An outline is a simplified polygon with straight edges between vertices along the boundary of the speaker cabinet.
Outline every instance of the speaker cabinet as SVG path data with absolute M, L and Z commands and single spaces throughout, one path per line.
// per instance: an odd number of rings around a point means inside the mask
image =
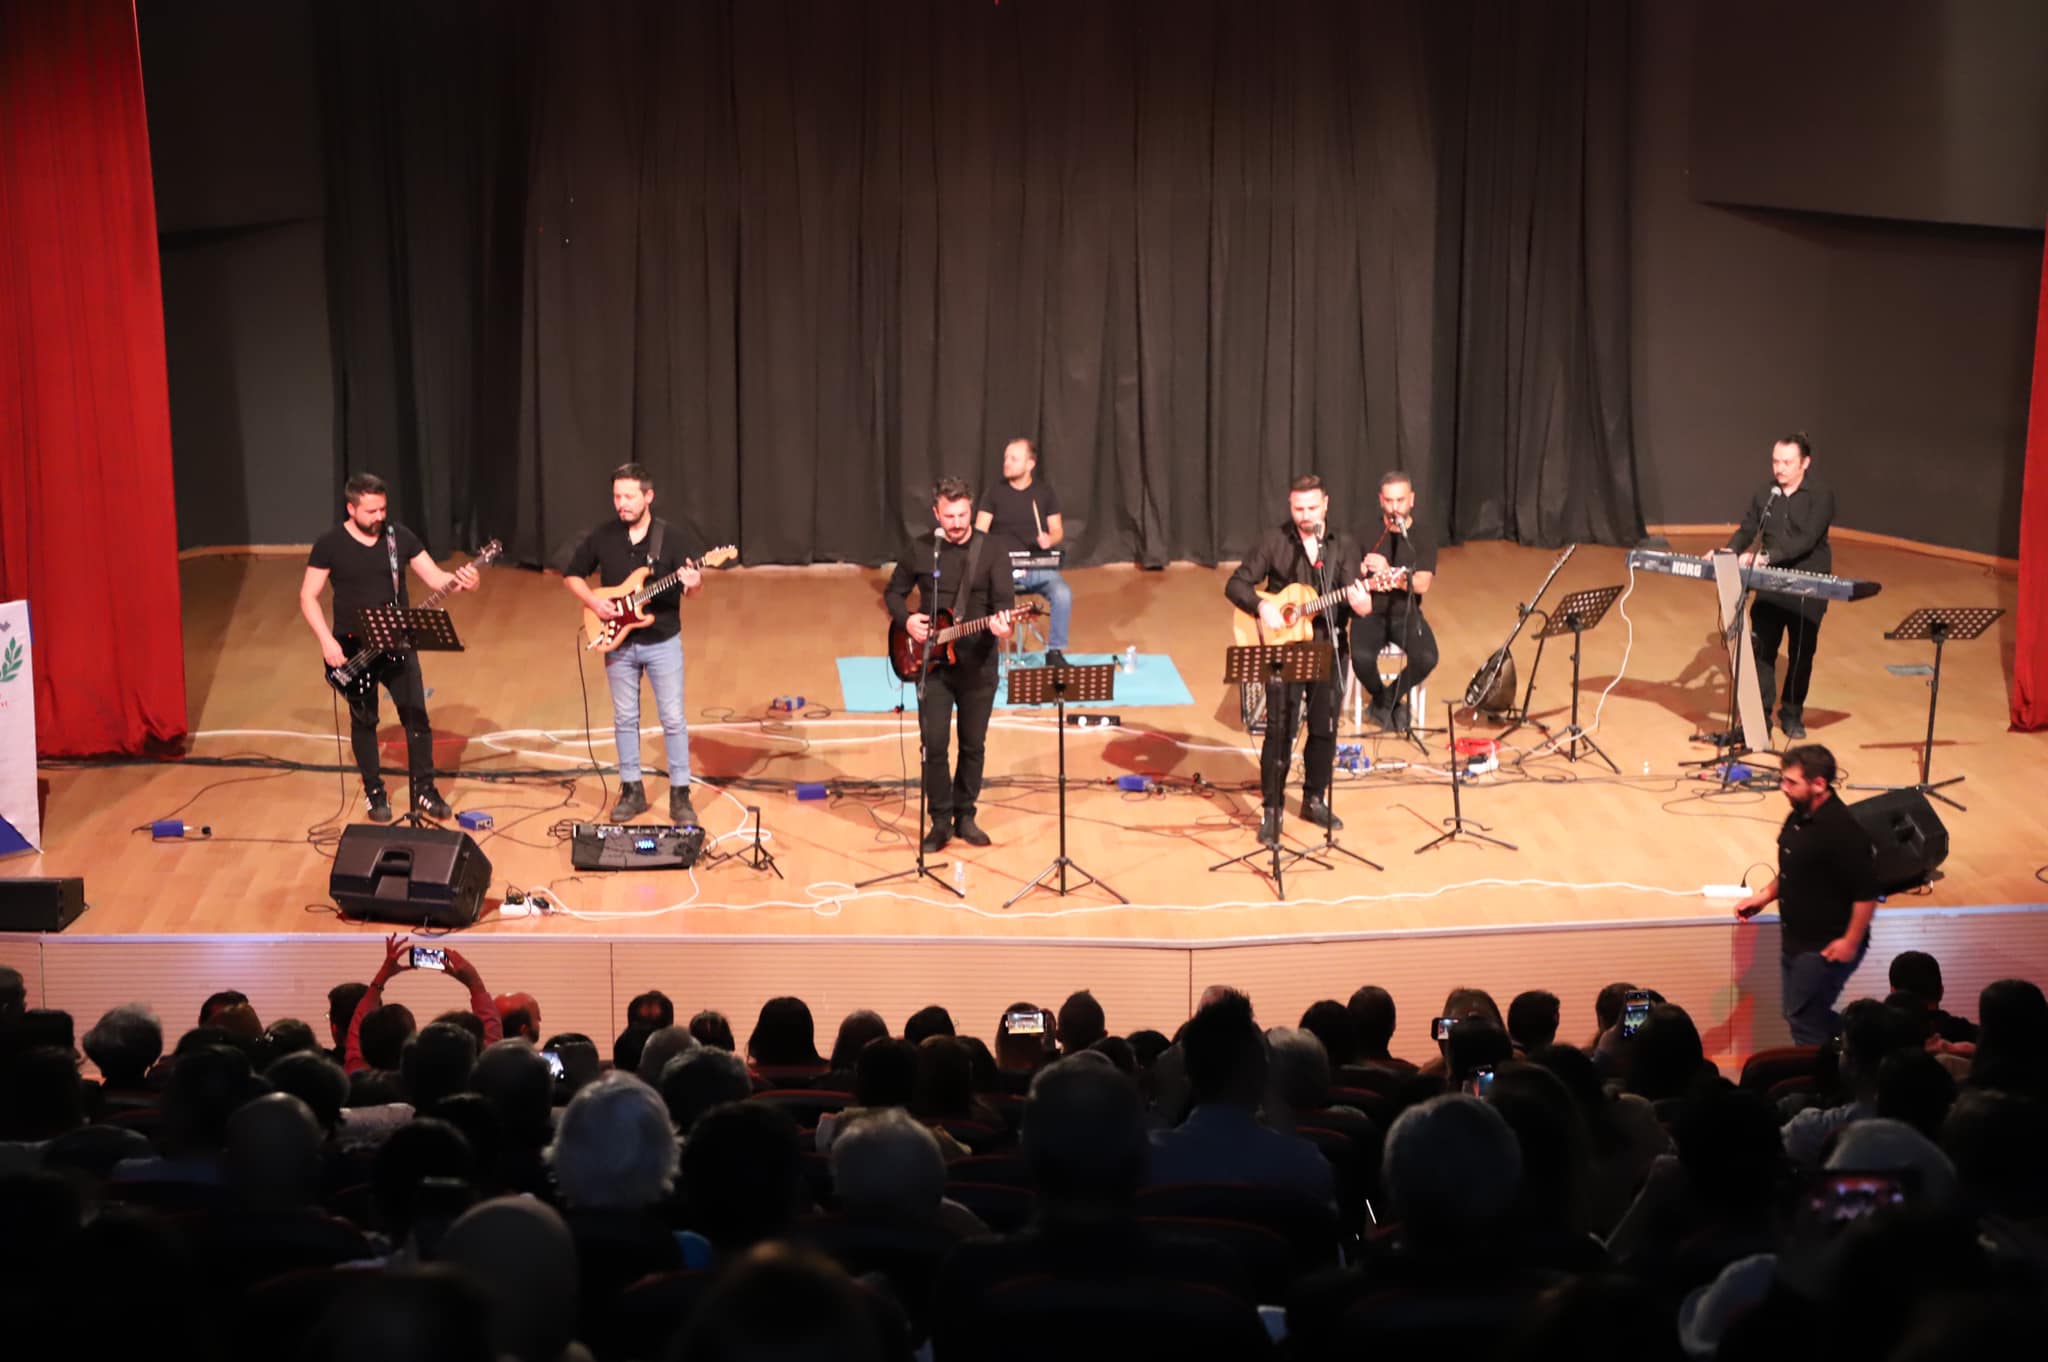
M 1949 833 L 1927 797 L 1918 790 L 1905 789 L 1882 793 L 1849 806 L 1850 811 L 1873 840 L 1876 852 L 1880 891 L 1888 893 L 1923 885 L 1946 859 L 1949 849 Z
M 0 932 L 60 932 L 81 914 L 85 907 L 82 877 L 43 878 L 25 877 L 21 878 L 0 878 Z
M 329 893 L 335 903 L 349 916 L 418 926 L 463 927 L 472 924 L 480 914 L 491 871 L 490 862 L 467 831 L 396 826 L 352 825 L 344 830 L 330 876 Z

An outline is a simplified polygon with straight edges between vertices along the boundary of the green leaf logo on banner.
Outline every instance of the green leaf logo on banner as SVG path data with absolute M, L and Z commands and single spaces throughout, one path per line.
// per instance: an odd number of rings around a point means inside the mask
M 4 657 L 0 659 L 0 684 L 11 682 L 17 677 L 24 663 L 24 652 L 19 639 L 8 641 Z

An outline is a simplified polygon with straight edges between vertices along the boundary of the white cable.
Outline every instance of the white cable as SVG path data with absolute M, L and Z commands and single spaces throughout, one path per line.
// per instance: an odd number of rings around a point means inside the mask
M 1599 732 L 1601 719 L 1608 696 L 1619 683 L 1625 674 L 1633 646 L 1633 623 L 1627 611 L 1627 605 L 1636 583 L 1636 568 L 1632 556 L 1628 560 L 1629 573 L 1627 586 L 1618 604 L 1618 609 L 1624 622 L 1629 627 L 1623 658 L 1614 676 L 1600 696 L 1589 733 Z

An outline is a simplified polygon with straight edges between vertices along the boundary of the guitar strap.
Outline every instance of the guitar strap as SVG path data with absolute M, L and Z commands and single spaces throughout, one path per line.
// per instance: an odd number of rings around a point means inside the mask
M 395 526 L 387 521 L 386 543 L 387 555 L 392 584 L 393 603 L 402 607 L 406 604 L 404 593 L 403 580 L 396 547 Z
M 652 522 L 650 534 L 646 542 L 648 566 L 651 568 L 661 560 L 665 535 L 666 523 L 656 517 Z
M 972 537 L 968 558 L 962 581 L 957 592 L 953 611 L 956 624 L 967 617 L 968 600 L 980 556 L 987 537 L 985 533 L 975 532 Z

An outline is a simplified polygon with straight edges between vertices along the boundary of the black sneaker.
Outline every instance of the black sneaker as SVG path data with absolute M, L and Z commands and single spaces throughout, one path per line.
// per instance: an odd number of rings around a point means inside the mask
M 1781 708 L 1778 714 L 1778 723 L 1781 731 L 1785 737 L 1796 740 L 1806 739 L 1808 733 L 1803 724 L 1803 715 L 1798 711 L 1788 711 Z
M 444 820 L 452 816 L 452 809 L 432 785 L 428 785 L 415 790 L 412 802 L 414 810 L 428 817 L 438 820 Z
M 621 782 L 618 798 L 610 812 L 610 820 L 615 823 L 623 823 L 644 812 L 649 808 L 642 781 Z
M 692 803 L 688 787 L 672 787 L 669 796 L 669 818 L 672 823 L 681 826 L 697 826 L 701 823 Z
M 934 818 L 931 829 L 922 840 L 921 847 L 925 854 L 935 854 L 941 851 L 949 844 L 951 835 L 950 817 Z
M 1071 665 L 1066 658 L 1061 650 L 1054 648 L 1049 648 L 1046 653 L 1044 665 L 1048 667 L 1067 667 Z
M 1301 809 L 1301 816 L 1306 820 L 1320 827 L 1334 831 L 1343 831 L 1344 824 L 1334 813 L 1325 798 L 1304 797 Z
M 1263 846 L 1276 849 L 1280 844 L 1281 836 L 1280 830 L 1281 810 L 1274 808 L 1265 808 L 1262 812 L 1262 819 L 1257 841 Z
M 381 788 L 365 792 L 366 802 L 366 816 L 370 822 L 378 824 L 387 824 L 393 821 L 394 815 L 386 791 Z
M 954 832 L 963 841 L 975 847 L 986 847 L 992 844 L 992 839 L 978 824 L 970 813 L 956 817 L 954 824 Z
M 1390 729 L 1393 725 L 1393 710 L 1390 698 L 1387 694 L 1382 693 L 1373 696 L 1368 705 L 1365 714 L 1366 722 L 1381 730 Z
M 1391 731 L 1398 735 L 1405 735 L 1409 733 L 1412 723 L 1412 716 L 1408 702 L 1404 700 L 1393 706 L 1388 726 Z

